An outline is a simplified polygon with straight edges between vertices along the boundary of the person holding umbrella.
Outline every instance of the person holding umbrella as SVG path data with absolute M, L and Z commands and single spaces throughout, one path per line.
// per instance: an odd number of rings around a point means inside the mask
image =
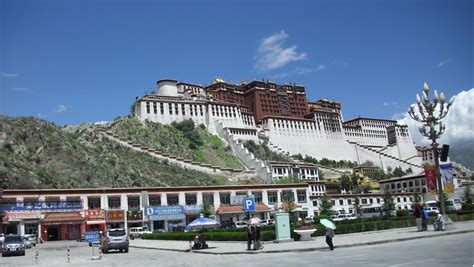
M 334 223 L 327 219 L 321 219 L 320 222 L 322 224 L 326 227 L 326 242 L 331 250 L 334 250 L 334 246 L 332 240 L 335 234 L 333 230 L 337 228 L 336 227 Z

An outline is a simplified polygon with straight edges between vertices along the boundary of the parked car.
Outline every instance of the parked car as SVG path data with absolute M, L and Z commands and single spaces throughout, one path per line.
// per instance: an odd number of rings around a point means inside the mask
M 424 206 L 424 210 L 428 212 L 430 214 L 439 214 L 439 211 L 437 207 L 426 206 L 425 208 Z
M 101 241 L 102 247 L 102 253 L 106 253 L 110 250 L 118 250 L 122 252 L 128 253 L 129 249 L 129 238 L 127 234 L 125 229 L 108 229 L 104 234 Z
M 142 235 L 147 233 L 151 234 L 152 232 L 147 230 L 149 229 L 145 226 L 143 227 L 131 227 L 129 230 L 129 235 L 130 239 L 139 238 L 141 238 Z
M 2 257 L 9 255 L 17 255 L 24 256 L 25 254 L 25 245 L 24 245 L 22 237 L 19 235 L 6 235 L 4 241 L 2 245 Z
M 36 235 L 32 234 L 28 234 L 30 235 L 27 235 L 28 239 L 33 246 L 36 246 L 37 242 L 37 240 Z
M 32 243 L 30 241 L 28 236 L 24 235 L 25 236 L 21 236 L 23 241 L 23 243 L 25 247 L 25 248 L 30 249 L 28 248 L 32 248 Z
M 449 211 L 457 211 L 462 209 L 462 207 L 461 200 L 458 198 L 454 199 L 449 199 L 447 200 L 447 204 L 446 209 Z
M 262 220 L 260 224 L 261 226 L 274 225 L 275 223 L 274 219 L 265 219 L 267 220 Z
M 247 222 L 243 221 L 236 221 L 235 223 L 235 227 L 238 228 L 243 228 L 247 227 Z

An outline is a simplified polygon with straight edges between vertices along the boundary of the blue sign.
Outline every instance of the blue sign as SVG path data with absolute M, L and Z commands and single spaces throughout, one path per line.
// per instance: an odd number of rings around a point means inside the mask
M 82 201 L 23 201 L 18 201 L 16 202 L 0 202 L 0 211 L 9 211 L 42 210 L 75 210 L 82 209 Z
M 85 232 L 84 235 L 85 242 L 95 242 L 100 240 L 100 236 L 99 232 L 95 231 L 93 232 Z
M 156 207 L 152 206 L 148 206 L 144 208 L 145 211 L 145 215 L 149 216 L 164 215 L 183 215 L 185 214 L 184 207 L 182 206 L 160 206 Z
M 244 205 L 244 211 L 247 212 L 255 212 L 255 205 L 254 198 L 245 198 L 243 199 Z

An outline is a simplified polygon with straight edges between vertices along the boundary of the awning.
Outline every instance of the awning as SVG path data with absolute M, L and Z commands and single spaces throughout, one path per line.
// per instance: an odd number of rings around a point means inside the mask
M 3 222 L 9 222 L 25 220 L 31 220 L 40 219 L 41 217 L 41 212 L 39 211 L 8 211 L 4 213 Z
M 56 213 L 47 213 L 44 218 L 45 219 L 41 220 L 42 224 L 76 224 L 83 223 L 85 219 L 81 216 L 79 212 L 58 212 Z
M 86 224 L 89 225 L 95 225 L 102 224 L 106 224 L 106 221 L 104 220 L 94 220 L 92 221 L 86 221 Z
M 217 214 L 230 214 L 228 213 L 238 214 L 245 213 L 243 206 L 242 205 L 234 206 L 236 205 L 232 206 L 222 206 L 217 210 Z M 271 209 L 264 204 L 256 204 L 255 207 L 255 212 L 265 212 L 270 210 Z

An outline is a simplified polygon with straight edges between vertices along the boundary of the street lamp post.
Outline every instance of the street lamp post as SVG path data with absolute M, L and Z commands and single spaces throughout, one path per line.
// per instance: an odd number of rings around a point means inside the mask
M 445 97 L 443 93 L 438 94 L 436 90 L 434 92 L 433 101 L 431 102 L 428 95 L 429 89 L 427 83 L 424 83 L 422 95 L 422 99 L 417 93 L 416 98 L 416 105 L 412 104 L 408 110 L 409 115 L 416 121 L 423 123 L 419 130 L 421 134 L 431 140 L 431 144 L 434 155 L 438 190 L 441 213 L 446 215 L 445 209 L 444 196 L 443 194 L 442 183 L 439 170 L 439 166 L 438 145 L 437 140 L 444 132 L 446 128 L 444 124 L 441 121 L 447 114 L 454 100 L 454 95 L 446 105 L 445 103 Z M 417 109 L 418 113 L 415 112 L 415 107 L 419 107 Z

